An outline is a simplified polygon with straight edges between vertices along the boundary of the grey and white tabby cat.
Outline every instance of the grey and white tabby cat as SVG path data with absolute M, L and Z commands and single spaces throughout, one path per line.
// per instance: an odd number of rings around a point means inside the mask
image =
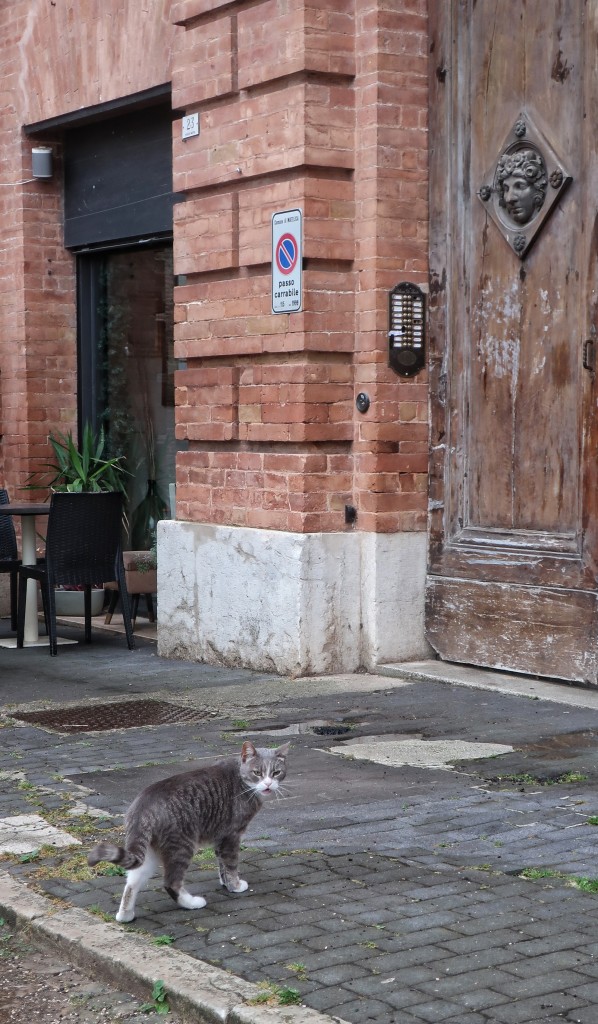
M 134 919 L 137 894 L 146 882 L 162 868 L 166 891 L 179 907 L 198 910 L 206 905 L 204 897 L 191 895 L 184 887 L 184 876 L 195 852 L 204 844 L 213 845 L 218 861 L 220 881 L 230 892 L 241 893 L 249 887 L 238 875 L 239 848 L 242 834 L 267 797 L 276 793 L 286 774 L 286 757 L 290 744 L 274 749 L 257 748 L 249 741 L 245 741 L 238 757 L 167 778 L 149 786 L 134 800 L 125 817 L 126 835 L 124 847 L 101 843 L 91 850 L 87 859 L 91 866 L 103 861 L 114 862 L 127 870 L 127 879 L 116 921 L 128 922 Z

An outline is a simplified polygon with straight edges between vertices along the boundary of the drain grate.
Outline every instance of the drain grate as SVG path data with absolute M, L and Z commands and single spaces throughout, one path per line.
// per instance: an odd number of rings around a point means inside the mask
M 76 733 L 135 728 L 152 725 L 187 723 L 199 721 L 207 717 L 208 712 L 156 700 L 136 700 L 132 701 L 108 703 L 103 705 L 74 706 L 29 712 L 11 712 L 9 717 L 55 731 L 62 733 Z
M 287 724 L 276 722 L 254 726 L 252 732 L 275 736 L 300 735 L 308 734 L 322 736 L 336 737 L 345 736 L 351 733 L 359 726 L 364 726 L 364 722 L 355 721 L 349 724 L 320 719 L 316 719 L 298 723 Z M 246 731 L 237 729 L 237 732 Z
M 333 736 L 349 734 L 353 731 L 350 726 L 336 725 L 325 725 L 321 726 L 312 726 L 311 730 L 314 734 L 322 736 Z

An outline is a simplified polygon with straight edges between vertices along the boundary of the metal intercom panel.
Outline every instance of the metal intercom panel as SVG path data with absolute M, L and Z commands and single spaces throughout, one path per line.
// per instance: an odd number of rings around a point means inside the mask
M 408 282 L 399 283 L 389 294 L 389 365 L 399 375 L 409 377 L 420 371 L 425 366 L 425 294 L 418 286 Z

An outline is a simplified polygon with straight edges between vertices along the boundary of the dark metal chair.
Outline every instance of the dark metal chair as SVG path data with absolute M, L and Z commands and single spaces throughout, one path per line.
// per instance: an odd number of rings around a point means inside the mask
M 4 515 L 0 517 L 0 573 L 10 573 L 10 595 L 11 629 L 16 632 L 17 626 L 17 590 L 18 570 L 21 563 L 19 558 L 15 530 L 12 516 Z M 11 503 L 6 489 L 0 488 L 0 504 L 5 505 Z
M 156 563 L 151 557 L 151 553 L 143 550 L 138 551 L 124 550 L 123 557 L 127 589 L 131 602 L 133 630 L 134 629 L 138 612 L 139 602 L 141 594 L 145 597 L 148 618 L 150 623 L 155 623 L 155 614 L 153 600 L 153 595 L 157 590 L 157 574 Z M 105 624 L 110 624 L 119 600 L 119 590 L 116 582 L 106 582 L 105 588 L 109 595 L 109 603 L 105 619 Z
M 35 566 L 20 565 L 17 628 L 17 647 L 23 647 L 26 591 L 26 579 L 34 579 L 40 583 L 43 603 L 50 643 L 50 655 L 57 655 L 57 639 L 54 588 L 58 586 L 82 586 L 84 593 L 85 643 L 91 642 L 91 587 L 109 580 L 116 580 L 120 592 L 126 637 L 129 649 L 134 649 L 135 643 L 132 627 L 129 597 L 126 586 L 121 544 L 122 514 L 123 496 L 118 492 L 86 493 L 60 493 L 52 494 L 46 538 L 46 556 L 44 564 Z

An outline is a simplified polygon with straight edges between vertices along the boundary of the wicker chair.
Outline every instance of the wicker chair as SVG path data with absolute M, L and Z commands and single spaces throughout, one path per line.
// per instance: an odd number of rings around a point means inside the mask
M 0 573 L 10 573 L 10 595 L 11 629 L 16 632 L 17 626 L 17 590 L 18 570 L 21 563 L 18 554 L 16 536 L 12 517 L 4 514 L 0 519 Z M 10 500 L 7 490 L 3 488 L 0 491 L 0 504 L 9 504 Z
M 46 538 L 46 556 L 44 564 L 35 566 L 20 566 L 17 629 L 17 647 L 23 647 L 26 588 L 27 579 L 37 580 L 40 584 L 49 637 L 50 654 L 56 656 L 58 647 L 57 642 L 54 588 L 58 586 L 82 586 L 84 590 L 85 614 L 85 643 L 91 642 L 91 588 L 107 580 L 116 580 L 120 591 L 126 636 L 129 649 L 134 649 L 135 643 L 132 629 L 129 596 L 126 588 L 121 545 L 122 507 L 122 495 L 116 492 L 88 493 L 60 493 L 52 494 Z

